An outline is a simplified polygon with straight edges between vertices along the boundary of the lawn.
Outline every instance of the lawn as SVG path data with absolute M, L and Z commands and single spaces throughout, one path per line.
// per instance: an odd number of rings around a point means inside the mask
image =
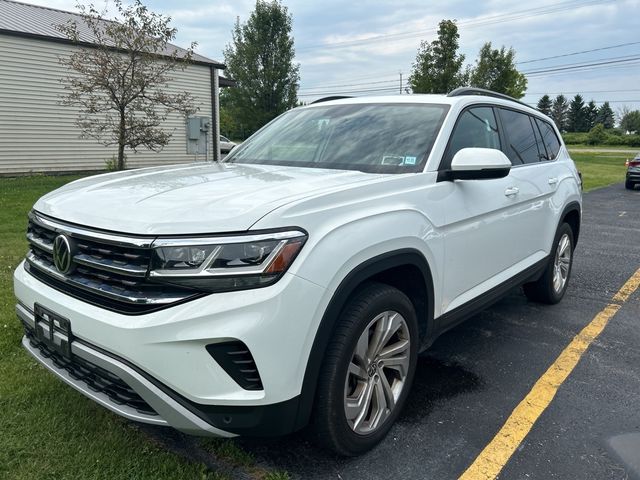
M 100 479 L 174 479 L 185 478 L 224 479 L 228 477 L 201 462 L 190 460 L 165 448 L 143 431 L 92 402 L 54 378 L 26 354 L 20 345 L 22 330 L 15 317 L 12 287 L 12 273 L 25 254 L 27 247 L 25 232 L 27 213 L 38 197 L 76 178 L 71 176 L 36 176 L 17 178 L 0 178 L 0 313 L 0 479 Z M 289 478 L 285 473 L 264 471 L 254 465 L 250 455 L 240 450 L 233 441 L 196 440 L 192 444 L 197 453 L 189 458 L 213 458 L 215 463 L 241 469 L 246 475 L 264 480 Z M 624 181 L 624 156 L 616 153 L 571 153 L 583 175 L 586 190 Z
M 621 153 L 622 154 L 607 152 L 588 152 L 583 153 L 575 151 L 570 152 L 570 153 L 578 168 L 582 173 L 583 177 L 584 191 L 588 191 L 614 183 L 624 182 L 626 172 L 625 161 L 630 155 Z

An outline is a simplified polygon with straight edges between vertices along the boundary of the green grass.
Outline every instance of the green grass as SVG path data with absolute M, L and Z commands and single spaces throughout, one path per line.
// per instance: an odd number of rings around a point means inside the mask
M 25 353 L 20 345 L 22 329 L 15 317 L 11 275 L 27 251 L 25 232 L 27 213 L 38 197 L 78 177 L 68 176 L 35 176 L 18 178 L 0 178 L 0 320 L 0 479 L 131 479 L 225 479 L 222 475 L 207 470 L 204 465 L 192 462 L 159 446 L 131 424 L 104 409 L 58 381 Z M 623 181 L 626 155 L 615 153 L 585 153 L 573 152 L 572 156 L 583 175 L 585 191 Z M 262 480 L 286 480 L 289 476 L 283 472 L 268 472 L 254 466 L 254 459 L 233 442 L 220 440 L 203 440 L 200 445 L 203 451 Z
M 597 145 L 597 146 L 586 144 L 568 144 L 567 147 L 569 151 L 590 150 L 596 151 L 601 150 L 619 150 L 622 152 L 640 152 L 640 148 L 636 147 L 616 145 Z
M 596 153 L 581 153 L 574 151 L 570 153 L 578 168 L 582 172 L 584 191 L 587 191 L 624 181 L 626 172 L 625 161 L 630 156 L 623 154 L 602 152 Z

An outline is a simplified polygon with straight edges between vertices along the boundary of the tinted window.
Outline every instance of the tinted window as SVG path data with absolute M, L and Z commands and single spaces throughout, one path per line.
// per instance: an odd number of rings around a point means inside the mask
M 542 140 L 546 148 L 548 160 L 552 160 L 556 158 L 558 154 L 560 147 L 560 143 L 552 126 L 546 122 L 545 122 L 536 118 L 536 122 L 539 128 L 540 132 L 542 136 Z
M 232 163 L 285 165 L 303 167 L 345 169 L 369 172 L 398 173 L 416 172 L 422 169 L 448 110 L 447 105 L 407 104 L 357 104 L 321 105 L 295 109 L 283 114 L 232 151 L 223 161 Z
M 525 164 L 540 162 L 540 154 L 531 118 L 528 115 L 510 110 L 501 109 L 500 113 L 503 125 L 507 138 L 506 154 L 514 165 L 525 163 Z
M 460 116 L 456 124 L 455 129 L 451 137 L 447 154 L 445 168 L 448 168 L 454 155 L 461 149 L 474 147 L 479 148 L 501 149 L 496 119 L 492 107 L 475 107 L 464 111 Z

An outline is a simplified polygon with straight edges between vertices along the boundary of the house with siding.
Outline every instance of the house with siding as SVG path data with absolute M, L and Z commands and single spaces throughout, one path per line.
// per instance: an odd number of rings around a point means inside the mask
M 74 13 L 7 0 L 0 0 L 0 175 L 8 175 L 49 172 L 104 170 L 107 161 L 117 153 L 117 146 L 108 148 L 91 138 L 81 138 L 77 124 L 78 108 L 61 104 L 61 99 L 65 92 L 61 79 L 68 73 L 58 59 L 69 56 L 78 48 L 92 48 L 92 38 L 89 29 L 82 29 L 79 43 L 71 42 L 55 27 L 72 19 L 82 26 L 82 17 Z M 198 109 L 197 116 L 208 118 L 210 127 L 196 153 L 188 153 L 189 134 L 186 119 L 179 113 L 171 114 L 162 127 L 173 134 L 170 143 L 159 153 L 143 150 L 137 153 L 129 152 L 127 162 L 129 168 L 212 160 L 217 160 L 219 155 L 219 87 L 232 84 L 219 73 L 226 67 L 221 63 L 199 55 L 194 55 L 192 63 L 183 71 L 175 71 L 167 91 L 190 92 Z M 171 54 L 173 49 L 185 51 L 171 44 L 165 53 Z

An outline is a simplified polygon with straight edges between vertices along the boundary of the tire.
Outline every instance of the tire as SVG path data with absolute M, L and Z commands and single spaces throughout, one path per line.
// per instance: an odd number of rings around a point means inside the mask
M 534 282 L 528 283 L 523 285 L 524 292 L 529 299 L 538 302 L 548 304 L 556 304 L 561 301 L 566 291 L 569 282 L 573 261 L 574 239 L 573 232 L 571 228 L 567 223 L 563 223 L 559 228 L 555 237 L 552 251 L 546 267 L 540 278 Z M 560 274 L 560 279 L 556 278 L 556 273 Z
M 343 456 L 354 456 L 370 450 L 385 437 L 404 405 L 414 377 L 419 339 L 417 318 L 413 305 L 407 296 L 397 289 L 381 283 L 368 283 L 351 298 L 341 313 L 337 326 L 328 346 L 320 373 L 311 426 L 316 442 L 323 447 Z M 386 354 L 386 359 L 398 364 L 394 366 L 384 366 L 384 357 L 380 358 L 379 351 L 390 345 L 400 346 L 405 344 L 405 350 L 397 350 L 395 355 Z M 385 327 L 398 328 L 379 349 L 375 348 L 378 343 L 377 330 Z M 371 363 L 368 358 L 370 352 L 378 352 Z
M 635 186 L 635 184 L 634 183 L 627 180 L 626 182 L 625 180 L 625 188 L 628 189 L 633 190 Z

